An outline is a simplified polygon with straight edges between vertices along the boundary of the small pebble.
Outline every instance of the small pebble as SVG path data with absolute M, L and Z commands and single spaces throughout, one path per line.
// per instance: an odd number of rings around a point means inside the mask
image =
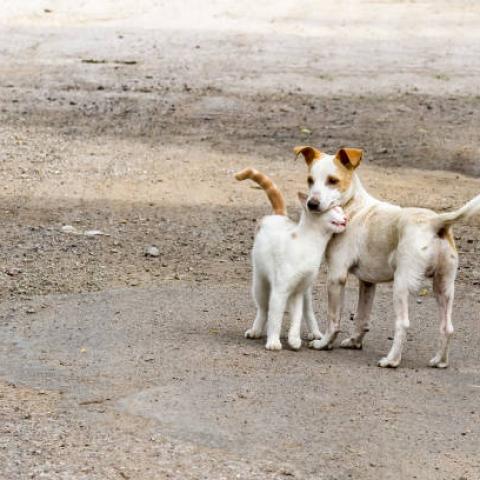
M 156 246 L 150 245 L 152 246 L 147 246 L 145 249 L 145 256 L 150 257 L 158 257 L 160 256 L 160 252 L 158 248 Z
M 63 233 L 76 233 L 76 228 L 71 225 L 63 225 L 61 229 Z
M 15 276 L 22 273 L 22 270 L 18 268 L 13 267 L 5 269 L 5 273 L 9 276 Z

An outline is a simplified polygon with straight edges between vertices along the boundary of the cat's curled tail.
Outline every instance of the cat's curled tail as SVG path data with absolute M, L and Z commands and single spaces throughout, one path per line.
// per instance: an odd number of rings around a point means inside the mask
M 274 214 L 286 216 L 287 215 L 284 197 L 278 188 L 269 177 L 253 168 L 249 167 L 235 174 L 235 178 L 239 181 L 242 181 L 246 179 L 250 179 L 257 183 L 266 193 L 271 203 Z

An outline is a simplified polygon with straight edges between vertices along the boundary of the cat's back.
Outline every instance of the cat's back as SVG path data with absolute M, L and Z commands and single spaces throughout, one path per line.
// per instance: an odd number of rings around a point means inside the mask
M 264 263 L 269 264 L 272 262 L 277 263 L 286 257 L 290 249 L 291 235 L 295 228 L 295 223 L 291 221 L 288 217 L 279 215 L 268 215 L 262 219 L 259 223 L 254 243 L 252 254 L 255 263 Z
M 296 224 L 291 220 L 287 217 L 282 215 L 269 215 L 262 218 L 262 219 L 259 223 L 257 233 L 257 237 L 261 236 L 264 237 L 272 238 L 276 237 L 280 238 L 289 235 L 295 226 Z

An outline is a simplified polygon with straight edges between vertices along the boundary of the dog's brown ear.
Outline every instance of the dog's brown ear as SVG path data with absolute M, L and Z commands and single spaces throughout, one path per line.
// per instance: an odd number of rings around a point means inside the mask
M 336 152 L 336 157 L 342 165 L 349 169 L 354 169 L 358 167 L 362 160 L 363 155 L 363 151 L 361 149 L 353 148 L 342 148 Z
M 308 166 L 310 167 L 313 162 L 321 156 L 321 152 L 313 147 L 309 146 L 297 146 L 294 148 L 294 152 L 297 158 L 300 154 L 302 154 Z

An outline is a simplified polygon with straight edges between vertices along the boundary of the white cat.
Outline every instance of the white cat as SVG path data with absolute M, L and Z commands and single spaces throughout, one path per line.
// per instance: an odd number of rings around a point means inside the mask
M 309 211 L 306 205 L 307 195 L 298 194 L 302 209 L 301 217 L 298 225 L 286 216 L 285 202 L 281 193 L 269 178 L 252 168 L 246 168 L 234 176 L 238 180 L 252 179 L 264 189 L 271 202 L 274 214 L 266 216 L 261 220 L 252 251 L 253 273 L 253 296 L 258 309 L 253 325 L 245 334 L 246 338 L 259 338 L 263 335 L 265 324 L 267 324 L 267 338 L 266 349 L 279 351 L 282 347 L 280 337 L 283 315 L 288 305 L 291 321 L 288 337 L 288 343 L 292 349 L 297 350 L 301 347 L 301 339 L 300 335 L 302 316 L 304 316 L 310 331 L 310 338 L 322 338 L 313 311 L 311 290 L 321 264 L 327 244 L 333 234 L 343 232 L 346 227 L 347 219 L 341 207 L 334 207 L 322 213 Z

